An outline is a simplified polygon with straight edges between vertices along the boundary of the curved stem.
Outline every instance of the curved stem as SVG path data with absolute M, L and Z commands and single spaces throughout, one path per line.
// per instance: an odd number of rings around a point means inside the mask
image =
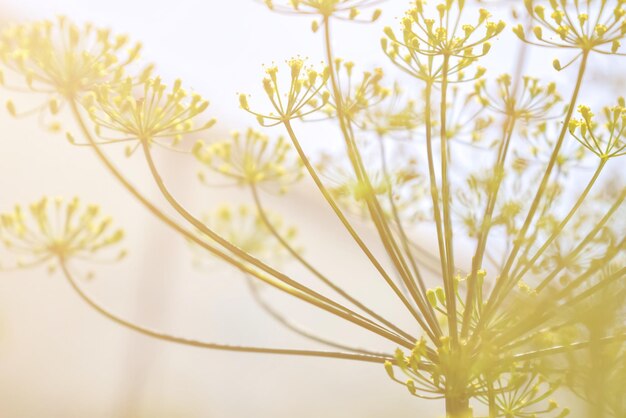
M 607 161 L 606 159 L 602 159 L 589 182 L 577 200 L 564 219 L 559 224 L 555 230 L 529 261 L 525 263 L 525 267 L 516 275 L 515 282 L 519 281 L 541 256 L 545 251 L 554 241 L 564 229 L 586 199 L 595 184 Z M 528 251 L 527 250 L 521 259 L 525 259 L 525 255 Z
M 344 311 L 328 305 L 317 298 L 299 290 L 281 281 L 273 279 L 250 267 L 208 244 L 197 236 L 183 228 L 167 216 L 143 196 L 116 168 L 98 146 L 86 125 L 74 100 L 70 100 L 71 109 L 83 133 L 93 148 L 100 160 L 117 180 L 155 216 L 182 236 L 213 254 L 227 263 L 232 265 L 244 273 L 249 274 L 270 285 L 304 301 L 336 315 L 371 331 L 407 348 L 412 347 L 412 343 L 409 343 L 403 339 L 383 330 L 379 326 L 370 324 L 352 316 Z
M 280 324 L 294 333 L 312 341 L 338 349 L 368 355 L 385 355 L 380 353 L 376 353 L 362 348 L 352 347 L 317 335 L 305 329 L 291 320 L 285 315 L 280 312 L 264 299 L 261 294 L 258 283 L 252 278 L 246 277 L 248 285 L 254 299 L 261 308 L 270 316 Z
M 358 235 L 343 214 L 329 192 L 323 184 L 317 173 L 302 148 L 289 121 L 285 121 L 284 124 L 288 134 L 300 158 L 317 187 L 338 217 L 346 229 L 386 282 L 407 309 L 418 322 L 424 331 L 429 332 L 429 327 L 423 321 L 418 313 L 380 263 L 374 256 L 371 251 Z
M 472 259 L 472 269 L 468 284 L 462 327 L 461 336 L 464 339 L 468 334 L 473 313 L 475 308 L 479 310 L 482 303 L 482 289 L 476 289 L 478 272 L 481 269 L 492 224 L 492 219 L 501 185 L 503 180 L 504 166 L 509 147 L 513 134 L 516 120 L 515 116 L 507 116 L 506 121 L 503 127 L 503 138 L 498 151 L 498 155 L 493 172 L 494 171 L 496 178 L 496 182 L 493 187 L 489 189 L 487 204 L 482 218 L 482 222 L 475 253 Z M 478 293 L 478 298 L 474 297 Z
M 347 300 L 371 316 L 410 341 L 416 341 L 416 338 L 405 332 L 383 317 L 373 311 L 361 302 L 352 296 L 339 286 L 334 283 L 327 277 L 323 274 L 294 249 L 276 229 L 269 218 L 263 206 L 256 186 L 252 184 L 250 185 L 254 201 L 260 216 L 264 224 L 272 234 L 287 251 L 308 270 L 325 284 Z
M 376 363 L 383 363 L 388 360 L 392 360 L 393 356 L 366 354 L 359 354 L 332 352 L 310 350 L 284 349 L 232 345 L 207 342 L 180 337 L 175 336 L 155 330 L 136 324 L 117 315 L 112 313 L 88 296 L 81 288 L 69 270 L 66 260 L 60 257 L 59 262 L 61 269 L 69 284 L 79 297 L 93 309 L 106 318 L 126 328 L 144 335 L 160 340 L 188 346 L 209 349 L 240 352 L 272 354 L 305 356 L 355 360 Z
M 397 230 L 400 236 L 405 253 L 406 253 L 421 290 L 421 295 L 426 295 L 427 291 L 426 286 L 418 265 L 411 249 L 411 243 L 406 232 L 396 204 L 394 201 L 390 174 L 388 168 L 386 151 L 384 140 L 382 136 L 378 138 L 380 146 L 380 150 L 383 174 L 387 183 L 387 198 L 392 211 L 392 215 L 395 221 Z M 434 309 L 430 303 L 423 301 L 428 308 L 428 313 L 432 321 L 436 326 L 438 335 L 442 334 Z
M 508 276 L 510 270 L 516 257 L 522 246 L 527 232 L 533 220 L 547 186 L 553 170 L 557 162 L 559 153 L 568 130 L 568 126 L 574 111 L 582 85 L 587 66 L 589 56 L 589 52 L 585 52 L 582 57 L 582 61 L 579 68 L 576 84 L 570 100 L 569 107 L 560 132 L 550 159 L 523 225 L 518 234 L 513 246 L 498 280 L 488 299 L 486 308 L 484 313 L 480 318 L 477 330 L 474 334 L 474 338 L 477 338 L 481 330 L 486 324 L 497 309 L 502 300 L 501 295 L 508 290 L 513 282 Z
M 367 189 L 366 198 L 367 207 L 378 234 L 387 253 L 421 313 L 423 317 L 416 318 L 434 343 L 438 344 L 437 332 L 439 331 L 438 324 L 430 317 L 425 295 L 420 294 L 404 256 L 393 235 L 386 220 L 385 215 L 375 194 L 371 181 L 363 164 L 361 156 L 355 141 L 350 121 L 343 108 L 343 99 L 337 75 L 335 71 L 330 32 L 330 17 L 324 16 L 324 43 L 332 90 L 340 128 L 347 148 L 347 154 L 351 163 L 358 181 L 362 183 Z M 425 320 L 427 327 L 422 326 Z

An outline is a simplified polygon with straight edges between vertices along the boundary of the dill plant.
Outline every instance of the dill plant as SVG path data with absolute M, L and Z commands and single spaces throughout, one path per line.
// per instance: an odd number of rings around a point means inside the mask
M 41 106 L 22 113 L 10 98 L 5 109 L 16 118 L 36 112 L 45 118 L 67 110 L 75 120 L 80 134 L 66 134 L 71 144 L 90 147 L 116 180 L 174 232 L 192 243 L 195 251 L 223 260 L 244 274 L 259 305 L 289 330 L 330 348 L 326 351 L 227 345 L 179 337 L 148 328 L 110 312 L 86 293 L 76 278 L 74 263 L 102 258 L 121 259 L 127 253 L 114 250 L 124 236 L 94 205 L 82 210 L 78 199 L 68 201 L 43 199 L 24 209 L 20 206 L 0 216 L 0 237 L 7 253 L 16 255 L 15 268 L 31 268 L 42 264 L 61 271 L 78 295 L 94 309 L 119 325 L 162 340 L 210 349 L 337 358 L 375 363 L 414 397 L 444 401 L 448 417 L 565 417 L 570 411 L 550 399 L 563 386 L 587 400 L 589 417 L 623 417 L 626 380 L 624 360 L 625 224 L 623 170 L 613 177 L 607 168 L 626 153 L 626 103 L 620 96 L 599 111 L 580 103 L 589 63 L 599 54 L 618 59 L 626 28 L 624 0 L 525 0 L 513 31 L 522 44 L 568 52 L 568 61 L 547 63 L 557 71 L 576 71 L 575 84 L 566 92 L 558 92 L 556 84 L 518 73 L 491 77 L 480 63 L 505 29 L 505 22 L 493 19 L 490 12 L 462 0 L 448 0 L 430 5 L 416 0 L 395 27 L 386 27 L 380 42 L 385 56 L 409 78 L 390 83 L 380 68 L 359 72 L 355 64 L 333 54 L 332 27 L 336 21 L 371 22 L 381 17 L 382 0 L 264 0 L 271 11 L 313 17 L 312 30 L 320 35 L 327 63 L 316 69 L 300 58 L 266 67 L 262 85 L 266 101 L 241 93 L 238 103 L 264 130 L 249 129 L 212 143 L 199 142 L 185 148 L 200 166 L 200 181 L 209 187 L 215 177 L 249 192 L 252 207 L 223 207 L 203 218 L 188 211 L 168 188 L 153 159 L 154 147 L 181 149 L 189 135 L 209 129 L 216 121 L 205 116 L 209 102 L 177 81 L 170 87 L 153 75 L 153 65 L 137 70 L 139 43 L 126 52 L 129 39 L 89 25 L 81 27 L 66 19 L 11 25 L 0 36 L 0 61 L 13 76 L 0 79 L 8 92 L 28 91 L 41 99 Z M 293 242 L 295 231 L 265 209 L 263 193 L 286 193 L 307 176 L 372 267 L 372 280 L 383 280 L 413 323 L 410 330 L 390 320 L 316 267 Z M 306 330 L 265 300 L 258 284 L 264 284 L 380 337 L 389 348 L 385 352 L 363 349 Z M 132 185 L 103 150 L 109 144 L 125 144 L 128 158 L 141 153 L 156 185 L 178 217 L 172 217 Z M 300 120 L 335 122 L 344 151 L 316 160 L 306 153 L 299 138 Z M 302 265 L 326 289 L 320 292 L 275 267 L 277 256 Z M 355 223 L 357 217 L 370 222 L 384 251 L 384 258 L 369 247 Z M 423 248 L 424 227 L 436 236 L 435 249 Z M 466 161 L 469 148 L 487 164 L 477 169 Z M 595 166 L 590 176 L 573 174 L 582 164 Z M 472 253 L 470 264 L 458 261 L 461 247 Z

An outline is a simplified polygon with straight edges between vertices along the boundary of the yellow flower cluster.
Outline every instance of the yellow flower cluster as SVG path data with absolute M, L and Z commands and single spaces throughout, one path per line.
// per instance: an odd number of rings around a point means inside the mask
M 497 85 L 496 94 L 492 94 L 487 88 L 487 84 L 485 80 L 481 80 L 476 83 L 476 93 L 484 105 L 495 111 L 515 118 L 519 118 L 526 121 L 546 119 L 550 117 L 549 112 L 553 107 L 562 101 L 561 96 L 557 92 L 555 83 L 550 83 L 545 86 L 540 85 L 539 80 L 536 78 L 525 76 L 522 80 L 521 88 L 516 90 L 512 84 L 512 80 L 510 74 L 504 74 L 496 80 Z
M 329 101 L 329 93 L 321 92 L 329 78 L 329 71 L 327 67 L 319 71 L 305 66 L 305 61 L 300 58 L 294 58 L 287 61 L 290 77 L 289 87 L 286 94 L 280 89 L 278 76 L 279 70 L 275 64 L 265 68 L 266 76 L 263 80 L 263 88 L 275 111 L 268 114 L 262 114 L 251 110 L 248 101 L 248 95 L 240 94 L 239 99 L 241 108 L 256 116 L 259 123 L 263 126 L 275 126 L 291 119 L 304 117 L 312 114 L 324 108 Z
M 99 207 L 94 205 L 82 206 L 78 198 L 66 202 L 61 199 L 49 199 L 45 197 L 24 209 L 18 205 L 10 212 L 0 214 L 0 241 L 8 251 L 16 255 L 18 259 L 16 264 L 18 268 L 35 266 L 59 259 L 66 260 L 72 259 L 93 260 L 98 252 L 116 246 L 124 237 L 123 229 L 113 229 L 111 218 L 101 216 Z M 126 252 L 122 251 L 117 258 L 122 258 Z
M 294 13 L 308 15 L 320 15 L 326 18 L 333 17 L 345 20 L 360 20 L 361 9 L 382 3 L 385 0 L 285 0 L 281 1 L 269 0 L 262 0 L 269 9 L 284 13 Z M 380 16 L 382 12 L 380 9 L 376 9 L 366 21 L 376 21 Z M 318 26 L 314 24 L 313 28 L 315 32 Z
M 151 143 L 176 145 L 182 140 L 183 136 L 210 128 L 215 123 L 213 119 L 197 127 L 197 121 L 208 107 L 209 103 L 197 94 L 189 94 L 183 87 L 178 79 L 170 90 L 159 78 L 145 80 L 139 86 L 135 86 L 132 78 L 128 77 L 120 85 L 101 84 L 90 94 L 85 97 L 84 104 L 95 126 L 96 132 L 109 142 L 120 142 L 137 141 Z M 111 138 L 104 134 L 111 133 L 118 136 Z
M 269 137 L 253 129 L 249 129 L 244 133 L 234 132 L 228 140 L 220 141 L 206 146 L 200 143 L 195 147 L 193 153 L 200 162 L 211 170 L 234 181 L 236 185 L 254 186 L 259 185 L 269 188 L 277 188 L 280 193 L 285 192 L 288 186 L 300 180 L 303 176 L 302 165 L 293 153 L 291 145 L 281 137 L 274 141 L 270 141 Z M 205 176 L 202 172 L 200 176 L 201 180 L 206 180 Z
M 476 24 L 462 24 L 460 20 L 465 6 L 465 0 L 447 0 L 436 5 L 436 14 L 433 18 L 426 15 L 427 11 L 424 0 L 417 0 L 415 6 L 407 12 L 401 23 L 401 36 L 397 36 L 390 27 L 385 28 L 386 37 L 382 39 L 383 50 L 395 64 L 408 73 L 427 82 L 435 82 L 441 80 L 442 74 L 449 75 L 456 74 L 459 81 L 466 80 L 464 70 L 490 51 L 491 45 L 488 41 L 499 35 L 506 28 L 503 21 L 493 22 L 489 20 L 490 14 L 486 9 L 480 9 Z M 486 70 L 479 67 L 473 79 L 480 78 Z M 444 58 L 442 65 L 432 65 L 435 57 Z M 449 62 L 451 58 L 457 59 L 453 64 Z M 478 32 L 483 27 L 482 33 Z
M 277 261 L 286 256 L 287 252 L 284 247 L 272 234 L 258 210 L 246 205 L 240 205 L 236 207 L 229 205 L 222 205 L 213 212 L 205 215 L 202 220 L 205 225 L 244 251 L 257 257 Z M 283 218 L 273 213 L 265 215 L 270 218 L 272 227 L 285 241 L 293 241 L 297 234 L 296 228 L 285 225 Z
M 599 133 L 600 129 L 594 119 L 594 115 L 589 107 L 583 105 L 579 106 L 578 111 L 581 116 L 579 119 L 572 119 L 569 124 L 570 133 L 580 144 L 603 160 L 624 155 L 626 154 L 626 103 L 624 98 L 619 98 L 617 105 L 612 107 L 605 107 L 603 112 L 606 120 L 603 131 Z
M 338 86 L 342 93 L 341 97 L 342 101 L 341 105 L 343 116 L 352 120 L 356 118 L 359 113 L 379 104 L 387 98 L 391 93 L 389 89 L 382 86 L 383 72 L 382 68 L 377 68 L 373 71 L 365 71 L 358 81 L 354 75 L 354 63 L 350 61 L 344 61 L 340 59 L 336 59 L 334 64 L 338 75 L 337 80 Z M 330 117 L 336 115 L 337 104 L 333 101 L 333 96 L 329 90 L 326 95 L 331 98 L 328 102 L 326 110 Z
M 623 55 L 618 52 L 621 46 L 620 42 L 626 34 L 626 10 L 624 9 L 625 1 L 621 0 L 612 1 L 606 0 L 587 1 L 584 10 L 577 1 L 550 0 L 548 7 L 533 0 L 523 0 L 528 13 L 537 24 L 532 29 L 535 39 L 534 41 L 527 39 L 525 31 L 521 23 L 512 30 L 522 41 L 536 45 L 554 48 L 564 48 L 577 49 L 587 54 L 591 51 L 607 54 L 614 54 Z M 570 64 L 562 66 L 559 60 L 554 60 L 554 66 L 557 70 L 561 70 Z
M 6 67 L 23 76 L 29 88 L 35 91 L 71 98 L 91 90 L 97 85 L 104 82 L 113 83 L 121 80 L 127 67 L 137 60 L 142 46 L 138 43 L 130 47 L 128 37 L 123 35 L 112 36 L 108 29 L 95 29 L 90 23 L 81 27 L 60 16 L 55 22 L 47 20 L 11 26 L 4 30 L 0 36 L 0 59 Z M 147 77 L 151 70 L 150 66 L 143 72 L 142 77 Z
M 380 137 L 384 137 L 390 135 L 400 135 L 404 139 L 411 136 L 414 130 L 423 123 L 423 116 L 417 107 L 417 102 L 411 99 L 403 100 L 403 92 L 399 84 L 396 82 L 391 90 L 391 94 L 387 95 L 386 99 L 375 104 L 368 106 L 355 121 L 356 124 L 361 130 L 373 132 Z

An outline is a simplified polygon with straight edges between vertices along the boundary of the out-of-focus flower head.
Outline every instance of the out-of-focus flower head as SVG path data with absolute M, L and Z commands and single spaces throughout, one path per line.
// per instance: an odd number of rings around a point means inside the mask
M 292 146 L 282 136 L 274 141 L 262 133 L 249 128 L 244 134 L 236 130 L 229 139 L 207 145 L 199 144 L 195 147 L 193 152 L 197 159 L 207 168 L 229 179 L 236 185 L 251 186 L 260 186 L 270 189 L 276 189 L 280 193 L 284 193 L 289 186 L 303 178 L 302 164 L 293 152 Z M 200 176 L 201 181 L 207 182 L 206 176 L 201 171 Z
M 487 137 L 486 132 L 492 125 L 494 120 L 493 116 L 489 114 L 485 114 L 486 105 L 480 100 L 476 100 L 477 96 L 475 91 L 467 91 L 456 84 L 451 86 L 448 96 L 446 107 L 446 112 L 447 116 L 446 137 L 450 140 L 463 144 L 475 147 L 482 147 L 484 141 Z M 433 122 L 435 132 L 439 132 L 441 128 L 439 119 Z
M 549 112 L 562 100 L 561 96 L 557 92 L 555 83 L 550 83 L 544 86 L 540 84 L 539 79 L 526 76 L 522 78 L 522 82 L 520 86 L 514 86 L 510 74 L 504 74 L 497 78 L 495 93 L 490 91 L 484 79 L 477 82 L 475 88 L 478 96 L 484 105 L 497 112 L 506 115 L 511 118 L 517 118 L 528 122 L 532 120 L 543 120 L 550 117 Z
M 157 78 L 144 80 L 139 86 L 135 86 L 132 78 L 127 78 L 117 85 L 103 84 L 97 87 L 93 93 L 85 96 L 84 105 L 88 110 L 90 116 L 95 125 L 96 133 L 102 138 L 104 143 L 134 142 L 136 148 L 141 142 L 154 143 L 164 146 L 175 146 L 187 135 L 205 130 L 214 125 L 215 120 L 198 122 L 210 104 L 197 93 L 190 94 L 183 88 L 180 80 L 176 80 L 170 89 Z M 126 152 L 130 153 L 135 149 L 129 145 Z
M 106 82 L 115 82 L 121 80 L 127 67 L 138 59 L 141 46 L 138 42 L 130 47 L 128 37 L 124 35 L 113 36 L 108 29 L 100 29 L 88 24 L 81 27 L 62 16 L 53 21 L 47 20 L 10 26 L 0 34 L 0 58 L 5 66 L 23 76 L 28 87 L 34 91 L 52 94 L 68 98 L 73 98 L 93 89 L 96 85 Z M 141 77 L 147 77 L 152 67 L 148 66 Z
M 263 126 L 271 127 L 293 119 L 306 117 L 326 107 L 330 96 L 328 92 L 321 92 L 330 76 L 328 68 L 324 68 L 320 71 L 305 66 L 305 60 L 298 58 L 294 58 L 287 61 L 290 77 L 288 90 L 280 89 L 279 70 L 275 64 L 265 68 L 266 76 L 263 80 L 263 88 L 274 110 L 268 114 L 252 111 L 249 106 L 248 95 L 240 93 L 239 100 L 241 108 L 257 117 L 257 121 Z
M 522 24 L 517 26 L 512 30 L 522 41 L 536 45 L 554 48 L 565 48 L 579 50 L 583 53 L 596 52 L 603 54 L 611 54 L 624 55 L 618 52 L 621 46 L 620 42 L 626 34 L 626 12 L 623 0 L 589 0 L 580 5 L 578 1 L 550 0 L 548 6 L 533 0 L 524 0 L 525 7 L 536 24 L 533 28 L 534 40 L 528 39 Z M 559 60 L 554 60 L 554 67 L 558 70 L 564 69 L 579 58 L 580 54 L 567 64 L 562 66 Z
M 366 201 L 369 193 L 374 193 L 389 221 L 395 222 L 393 212 L 392 201 L 396 212 L 403 222 L 410 224 L 424 219 L 429 208 L 424 206 L 426 194 L 425 183 L 417 168 L 417 163 L 415 159 L 409 158 L 403 163 L 386 170 L 381 163 L 378 147 L 374 147 L 371 154 L 365 155 L 364 159 L 368 172 L 371 188 L 355 176 L 353 169 L 335 155 L 326 153 L 322 155 L 316 165 L 318 170 L 327 182 L 327 188 L 340 205 L 350 212 L 360 216 L 367 217 L 368 211 Z
M 382 101 L 365 109 L 354 122 L 361 130 L 375 133 L 378 137 L 399 136 L 403 139 L 408 139 L 416 128 L 422 124 L 423 120 L 423 116 L 417 108 L 417 102 L 411 99 L 407 100 L 403 98 L 403 92 L 399 83 L 395 83 L 389 95 Z
M 381 16 L 382 10 L 376 8 L 372 14 L 365 18 L 362 17 L 362 9 L 377 5 L 382 3 L 386 0 L 277 0 L 260 0 L 271 10 L 276 11 L 281 13 L 320 16 L 324 18 L 334 17 L 342 20 L 346 20 L 364 22 L 374 22 Z M 319 28 L 320 23 L 316 20 L 311 27 L 315 33 Z
M 101 215 L 99 207 L 95 205 L 82 206 L 77 197 L 67 202 L 60 199 L 43 198 L 24 209 L 18 205 L 11 212 L 0 214 L 0 243 L 11 253 L 18 257 L 15 267 L 20 268 L 33 267 L 57 260 L 76 260 L 99 261 L 96 257 L 101 251 L 113 249 L 123 238 L 124 234 L 122 229 L 114 229 L 110 218 Z M 125 251 L 120 251 L 114 259 L 119 259 L 125 255 Z
M 278 261 L 288 256 L 287 250 L 273 235 L 260 214 L 255 208 L 245 205 L 233 206 L 225 204 L 219 207 L 214 211 L 203 216 L 202 220 L 205 225 L 244 251 L 257 257 L 266 260 Z M 272 212 L 265 214 L 275 231 L 285 240 L 289 242 L 295 239 L 297 232 L 294 227 L 286 225 L 282 217 Z M 206 256 L 206 252 L 201 251 L 202 256 Z
M 490 51 L 491 46 L 489 40 L 499 35 L 504 29 L 505 25 L 503 21 L 495 22 L 489 21 L 490 13 L 484 9 L 480 9 L 477 21 L 473 24 L 461 24 L 460 19 L 465 7 L 465 0 L 446 0 L 438 4 L 432 17 L 427 16 L 428 11 L 424 1 L 418 0 L 413 8 L 409 10 L 401 21 L 401 37 L 396 35 L 391 27 L 385 28 L 385 37 L 381 42 L 384 51 L 396 65 L 406 72 L 429 83 L 441 81 L 443 75 L 443 57 L 449 60 L 445 76 L 456 74 L 457 81 L 468 81 L 480 78 L 486 70 L 479 66 L 474 77 L 467 79 L 464 70 Z M 434 58 L 439 58 L 435 65 Z
M 555 141 L 562 127 L 561 121 L 540 121 L 535 124 L 531 124 L 524 126 L 520 129 L 520 134 L 523 139 L 518 145 L 513 148 L 513 157 L 511 168 L 521 175 L 523 173 L 532 168 L 541 170 L 548 162 L 554 149 Z M 571 169 L 583 167 L 589 155 L 581 145 L 574 141 L 568 141 L 562 146 L 558 156 L 556 158 L 556 166 L 560 174 L 567 175 L 573 170 Z
M 583 146 L 601 159 L 607 159 L 622 156 L 626 154 L 626 105 L 624 98 L 619 98 L 617 104 L 612 107 L 604 107 L 603 112 L 606 121 L 605 124 L 600 126 L 595 120 L 595 116 L 589 107 L 583 105 L 579 106 L 578 111 L 581 117 L 577 119 L 572 119 L 569 124 L 569 130 L 571 135 Z
M 511 372 L 501 374 L 493 383 L 493 391 L 495 395 L 498 416 L 507 417 L 534 417 L 549 413 L 557 415 L 551 415 L 560 418 L 567 416 L 571 411 L 567 408 L 559 409 L 558 403 L 550 398 L 561 385 L 557 382 L 551 382 L 545 379 L 542 374 L 537 371 L 528 371 L 528 365 L 518 365 L 519 371 L 513 367 Z M 484 404 L 489 404 L 489 397 L 484 395 L 479 398 Z
M 377 68 L 373 71 L 366 71 L 358 80 L 354 75 L 354 63 L 337 58 L 334 63 L 336 71 L 338 75 L 337 80 L 338 88 L 342 91 L 341 100 L 342 100 L 341 107 L 343 116 L 352 120 L 358 118 L 359 114 L 376 105 L 384 101 L 391 93 L 390 89 L 384 87 L 381 83 L 383 76 L 383 69 Z M 335 116 L 337 106 L 331 93 L 324 91 L 322 97 L 330 97 L 328 104 L 325 109 L 329 116 Z

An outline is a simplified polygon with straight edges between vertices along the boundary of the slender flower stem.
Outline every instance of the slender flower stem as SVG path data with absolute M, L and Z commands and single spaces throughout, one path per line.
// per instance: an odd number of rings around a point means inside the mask
M 259 288 L 259 283 L 254 277 L 246 277 L 249 288 L 253 297 L 260 307 L 277 322 L 296 334 L 315 342 L 337 349 L 368 355 L 377 355 L 386 356 L 386 355 L 361 348 L 349 346 L 318 335 L 305 329 L 293 321 L 286 315 L 280 312 L 264 299 Z
M 285 355 L 290 355 L 354 360 L 375 363 L 382 363 L 394 358 L 389 355 L 344 353 L 338 352 L 308 350 L 288 349 L 280 349 L 248 346 L 230 345 L 207 342 L 175 336 L 139 325 L 112 313 L 87 295 L 81 288 L 74 277 L 71 273 L 66 260 L 59 258 L 59 264 L 65 277 L 72 288 L 84 302 L 96 311 L 108 319 L 128 329 L 153 338 L 178 344 L 200 348 L 228 351 Z
M 453 347 L 458 345 L 458 333 L 455 282 L 454 274 L 455 270 L 453 240 L 453 229 L 451 215 L 450 182 L 448 178 L 448 164 L 450 156 L 448 151 L 447 124 L 447 101 L 448 87 L 449 55 L 444 55 L 442 69 L 441 94 L 441 107 L 440 116 L 441 120 L 440 139 L 441 161 L 442 197 L 442 207 L 444 231 L 444 240 L 447 270 L 443 273 L 444 285 L 444 289 L 446 293 L 446 308 L 448 316 L 449 332 Z
M 345 319 L 350 318 L 349 321 L 360 325 L 372 330 L 377 329 L 379 334 L 397 340 L 402 340 L 400 336 L 394 334 L 385 328 L 325 296 L 315 291 L 262 262 L 234 245 L 210 229 L 202 222 L 196 218 L 183 207 L 170 193 L 157 170 L 149 148 L 149 141 L 142 141 L 142 143 L 145 157 L 154 180 L 162 194 L 174 209 L 190 223 L 199 230 L 247 262 L 269 274 L 284 283 L 320 302 L 322 306 L 326 306 L 332 309 L 325 309 L 330 312 L 341 313 L 341 317 Z M 404 341 L 404 345 L 410 342 Z
M 472 268 L 470 277 L 468 281 L 468 290 L 466 298 L 463 322 L 461 336 L 463 338 L 467 337 L 474 309 L 480 309 L 481 300 L 477 300 L 475 296 L 477 292 L 476 286 L 478 272 L 482 265 L 489 235 L 492 225 L 492 219 L 501 185 L 503 180 L 504 166 L 509 147 L 514 131 L 516 119 L 514 115 L 508 115 L 503 127 L 503 138 L 499 147 L 497 160 L 494 167 L 495 182 L 489 190 L 487 202 L 483 216 L 475 253 L 472 259 Z
M 268 216 L 262 204 L 256 185 L 251 182 L 250 187 L 254 201 L 261 219 L 270 232 L 288 252 L 308 270 L 325 284 L 347 300 L 406 339 L 409 341 L 416 341 L 416 337 L 412 336 L 399 328 L 392 323 L 369 308 L 361 302 L 352 296 L 339 286 L 323 274 L 303 257 L 298 251 L 294 249 L 284 237 L 276 229 Z
M 358 235 L 339 208 L 329 192 L 325 187 L 301 146 L 293 129 L 289 121 L 285 121 L 284 125 L 291 140 L 300 158 L 313 181 L 346 229 L 392 290 L 407 309 L 414 317 L 425 332 L 430 333 L 430 329 L 423 321 L 421 317 L 399 288 L 371 252 L 371 251 Z
M 502 300 L 501 295 L 514 285 L 513 281 L 508 275 L 514 261 L 524 242 L 526 234 L 529 229 L 544 193 L 553 170 L 557 162 L 558 156 L 562 146 L 568 130 L 568 126 L 573 114 L 582 85 L 583 79 L 586 71 L 589 54 L 587 50 L 582 56 L 582 60 L 579 69 L 576 83 L 563 124 L 562 128 L 536 194 L 533 200 L 523 225 L 519 232 L 499 278 L 495 286 L 488 299 L 486 308 L 479 321 L 475 335 L 477 337 L 482 329 L 490 319 L 497 309 Z
M 371 217 L 387 253 L 390 257 L 395 267 L 408 289 L 412 297 L 430 328 L 428 332 L 431 337 L 438 327 L 432 321 L 429 315 L 425 295 L 420 295 L 407 263 L 388 225 L 383 211 L 373 190 L 371 182 L 362 161 L 360 153 L 355 142 L 349 118 L 344 112 L 342 95 L 335 71 L 330 36 L 330 19 L 326 16 L 324 20 L 324 28 L 325 50 L 330 72 L 330 79 L 339 123 L 346 145 L 348 155 L 358 180 L 367 188 L 366 200 Z
M 413 346 L 403 339 L 375 325 L 357 318 L 342 310 L 329 305 L 309 294 L 302 292 L 283 282 L 273 279 L 246 265 L 217 249 L 211 246 L 194 234 L 181 227 L 167 216 L 143 196 L 115 167 L 104 154 L 95 141 L 85 123 L 75 102 L 72 97 L 69 101 L 73 114 L 79 125 L 83 134 L 92 146 L 99 159 L 122 185 L 160 220 L 183 236 L 229 264 L 234 266 L 244 273 L 249 274 L 291 295 L 361 326 L 377 334 L 406 347 Z
M 426 295 L 427 291 L 426 286 L 415 257 L 413 255 L 413 251 L 411 248 L 411 243 L 406 232 L 396 204 L 394 200 L 393 191 L 391 183 L 391 177 L 389 172 L 387 163 L 384 138 L 380 137 L 379 138 L 380 149 L 383 173 L 387 183 L 387 196 L 397 228 L 399 234 L 405 251 L 409 259 L 411 266 L 419 284 L 421 293 L 420 296 Z M 424 300 L 424 304 L 429 308 L 428 311 L 432 322 L 436 325 L 437 329 L 435 332 L 439 335 L 442 335 L 441 329 L 437 320 L 434 309 L 431 304 Z

